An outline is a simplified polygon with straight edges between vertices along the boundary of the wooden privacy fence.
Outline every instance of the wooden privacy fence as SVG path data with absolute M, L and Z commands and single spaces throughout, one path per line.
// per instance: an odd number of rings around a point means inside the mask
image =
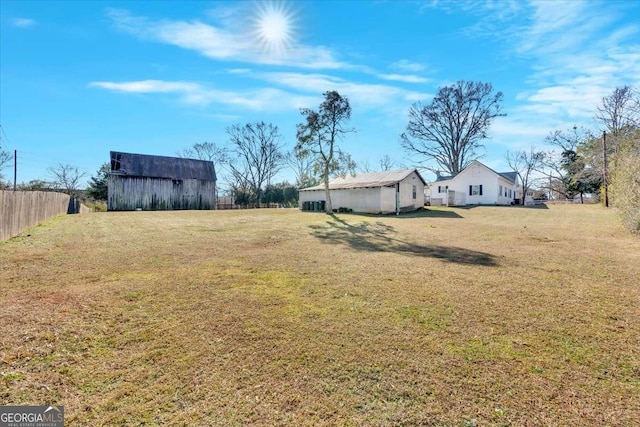
M 41 222 L 59 215 L 70 213 L 84 213 L 90 211 L 87 207 L 78 203 L 75 199 L 72 199 L 69 195 L 61 193 L 37 191 L 4 191 L 0 190 L 0 241 L 4 241 Z

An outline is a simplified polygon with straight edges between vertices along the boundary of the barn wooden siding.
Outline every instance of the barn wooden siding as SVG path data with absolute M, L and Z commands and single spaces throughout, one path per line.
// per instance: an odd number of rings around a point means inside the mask
M 108 189 L 108 210 L 115 211 L 138 210 L 208 210 L 216 208 L 216 190 L 215 181 L 209 181 L 194 179 L 182 179 L 182 180 L 163 178 L 125 176 L 112 174 L 109 178 Z

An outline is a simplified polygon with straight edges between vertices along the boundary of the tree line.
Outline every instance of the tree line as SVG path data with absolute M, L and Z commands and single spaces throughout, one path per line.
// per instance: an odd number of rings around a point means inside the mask
M 213 161 L 221 174 L 229 195 L 245 206 L 259 206 L 265 203 L 296 204 L 296 189 L 322 184 L 326 194 L 326 210 L 332 212 L 328 182 L 333 177 L 355 172 L 357 166 L 350 154 L 341 149 L 340 142 L 356 129 L 348 126 L 351 115 L 350 101 L 336 91 L 326 91 L 318 109 L 301 108 L 302 121 L 296 125 L 296 144 L 291 151 L 285 152 L 283 138 L 277 126 L 262 121 L 233 125 L 226 129 L 228 143 L 224 147 L 211 142 L 197 143 L 176 153 L 181 157 Z M 545 191 L 549 197 L 569 199 L 606 192 L 605 197 L 622 211 L 629 228 L 640 230 L 640 199 L 638 179 L 640 148 L 640 96 L 638 90 L 623 85 L 604 97 L 594 112 L 594 117 L 604 134 L 595 134 L 584 126 L 551 131 L 544 141 L 551 148 L 545 151 L 536 148 L 506 153 L 506 161 L 518 175 L 524 197 L 534 188 Z M 407 128 L 400 135 L 400 144 L 414 166 L 432 171 L 437 175 L 455 176 L 473 161 L 482 157 L 483 143 L 494 120 L 506 115 L 502 110 L 503 93 L 495 90 L 489 82 L 459 81 L 451 85 L 440 87 L 430 103 L 416 102 L 409 107 Z M 57 187 L 72 193 L 83 175 L 76 168 L 62 164 L 50 169 Z M 104 164 L 90 181 L 87 192 L 91 197 L 105 199 L 109 164 Z M 273 181 L 286 166 L 295 172 L 295 183 Z M 380 162 L 378 170 L 389 170 L 395 163 L 386 155 Z M 8 161 L 7 153 L 0 147 L 0 168 Z M 359 170 L 368 172 L 375 169 L 364 163 Z

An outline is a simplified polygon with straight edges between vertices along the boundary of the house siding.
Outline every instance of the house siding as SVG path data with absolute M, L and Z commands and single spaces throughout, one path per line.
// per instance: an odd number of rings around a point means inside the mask
M 394 213 L 396 210 L 396 205 L 395 201 L 396 197 L 396 191 L 397 191 L 395 186 L 388 187 L 380 187 L 380 212 L 385 213 Z
M 424 206 L 424 185 L 421 180 L 415 172 L 413 172 L 400 182 L 400 196 L 399 205 L 401 210 L 413 210 L 418 209 Z M 413 197 L 413 186 L 416 185 L 416 198 Z
M 378 187 L 358 187 L 346 189 L 330 189 L 332 209 L 344 208 L 351 209 L 355 212 L 370 213 L 396 213 L 396 200 L 397 184 Z M 424 186 L 422 178 L 414 171 L 399 182 L 399 207 L 401 211 L 415 210 L 424 206 Z M 299 202 L 301 207 L 304 202 L 311 201 L 325 201 L 325 190 L 306 190 L 302 189 L 299 193 Z M 415 186 L 415 199 L 414 196 L 414 184 Z
M 356 188 L 352 189 L 346 189 L 330 190 L 331 194 L 331 201 L 333 209 L 346 208 L 351 209 L 356 212 L 377 213 L 381 211 L 381 188 Z M 325 192 L 321 190 L 314 190 L 312 191 L 300 191 L 299 196 L 300 207 L 304 201 L 326 201 Z

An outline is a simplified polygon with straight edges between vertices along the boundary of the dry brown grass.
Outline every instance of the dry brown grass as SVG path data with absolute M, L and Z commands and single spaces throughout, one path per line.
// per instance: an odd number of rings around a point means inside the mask
M 68 425 L 351 425 L 355 426 L 428 425 L 634 425 L 640 417 L 640 239 L 624 232 L 613 213 L 598 206 L 558 205 L 543 209 L 477 207 L 470 209 L 433 209 L 425 213 L 393 217 L 302 213 L 294 210 L 98 213 L 60 218 L 0 246 L 0 404 L 64 404 Z

